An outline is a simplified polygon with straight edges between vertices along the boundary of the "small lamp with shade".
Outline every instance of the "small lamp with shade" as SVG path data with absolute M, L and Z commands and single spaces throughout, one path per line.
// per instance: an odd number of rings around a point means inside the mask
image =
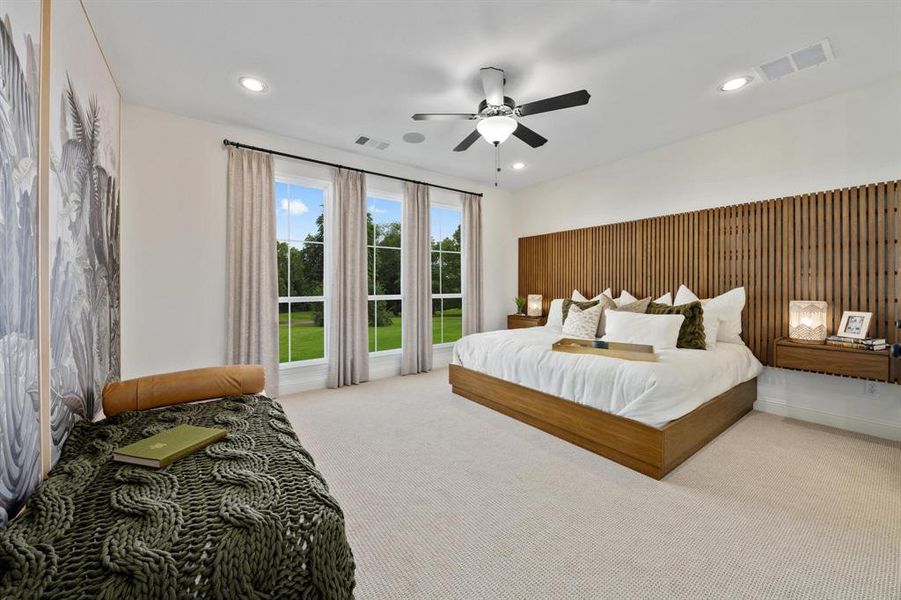
M 542 316 L 543 312 L 542 301 L 544 296 L 535 294 L 529 294 L 527 297 L 527 316 Z
M 827 308 L 827 303 L 823 301 L 790 301 L 789 306 L 789 338 L 795 343 L 824 344 L 827 334 L 826 328 Z

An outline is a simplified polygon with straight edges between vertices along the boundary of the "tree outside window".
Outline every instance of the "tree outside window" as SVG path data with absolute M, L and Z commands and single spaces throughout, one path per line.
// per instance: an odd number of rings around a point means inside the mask
M 400 349 L 402 344 L 401 329 L 402 302 L 401 297 L 401 200 L 383 195 L 374 195 L 367 198 L 367 228 L 369 347 L 370 352 Z
M 451 343 L 462 337 L 461 235 L 461 209 L 433 205 L 430 212 L 433 308 L 433 343 L 437 345 Z
M 324 311 L 324 274 L 325 220 L 324 209 L 326 186 L 318 187 L 303 184 L 291 179 L 276 179 L 276 202 L 277 258 L 279 305 L 279 362 L 287 363 L 325 358 Z

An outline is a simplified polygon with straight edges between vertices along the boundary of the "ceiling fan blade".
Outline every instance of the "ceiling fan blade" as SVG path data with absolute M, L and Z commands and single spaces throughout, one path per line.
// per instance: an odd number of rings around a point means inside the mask
M 534 148 L 544 145 L 548 140 L 539 134 L 520 123 L 519 124 L 512 134 L 529 145 Z
M 477 114 L 469 113 L 417 113 L 412 116 L 413 120 L 421 121 L 426 120 L 474 120 L 479 117 Z
M 456 146 L 453 150 L 455 152 L 459 152 L 467 150 L 476 140 L 480 138 L 480 134 L 477 129 L 475 130 Z
M 479 70 L 485 95 L 485 99 L 489 105 L 493 105 L 498 106 L 504 104 L 504 91 L 505 75 L 503 70 L 492 67 L 486 67 Z
M 516 113 L 521 116 L 525 116 L 568 108 L 588 104 L 591 95 L 584 89 L 578 91 L 524 104 L 516 107 Z

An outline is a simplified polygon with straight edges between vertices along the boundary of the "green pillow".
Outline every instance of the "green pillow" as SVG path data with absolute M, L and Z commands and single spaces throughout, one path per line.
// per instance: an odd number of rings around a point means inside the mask
M 597 300 L 582 302 L 576 301 L 569 299 L 564 299 L 562 307 L 562 322 L 565 322 L 569 312 L 571 306 L 574 305 L 578 306 L 583 311 L 596 305 L 600 302 Z
M 647 309 L 647 314 L 656 314 L 683 315 L 685 319 L 680 329 L 677 344 L 677 348 L 697 349 L 706 350 L 706 340 L 703 322 L 703 310 L 700 300 L 684 304 L 672 306 L 651 302 Z

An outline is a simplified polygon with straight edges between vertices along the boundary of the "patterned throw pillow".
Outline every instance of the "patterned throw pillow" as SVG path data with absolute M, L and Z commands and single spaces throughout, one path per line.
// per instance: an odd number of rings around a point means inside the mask
M 706 339 L 703 321 L 704 317 L 703 310 L 700 300 L 688 303 L 674 306 L 654 303 L 650 303 L 647 309 L 647 314 L 658 314 L 681 315 L 685 317 L 680 329 L 677 344 L 677 348 L 697 349 L 706 350 Z
M 650 296 L 646 298 L 639 300 L 610 309 L 613 310 L 624 312 L 646 313 L 651 300 Z
M 584 302 L 579 302 L 571 300 L 565 300 L 563 308 L 564 316 L 568 313 L 570 306 L 575 305 L 584 310 L 595 305 L 600 305 L 601 309 L 596 334 L 597 338 L 603 337 L 605 326 L 605 310 L 616 308 L 615 301 L 604 293 L 602 293 L 597 300 L 593 300 Z
M 578 305 L 578 303 L 574 303 L 570 308 L 568 316 L 564 323 L 562 332 L 571 337 L 586 339 L 595 339 L 598 323 L 604 307 L 597 303 L 583 311 Z

